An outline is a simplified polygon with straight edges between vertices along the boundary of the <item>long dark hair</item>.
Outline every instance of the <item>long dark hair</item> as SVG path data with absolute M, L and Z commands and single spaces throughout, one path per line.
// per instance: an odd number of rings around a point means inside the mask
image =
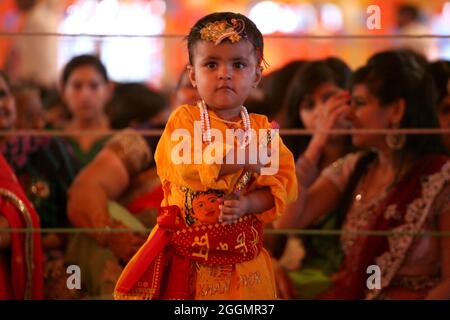
M 444 60 L 439 60 L 434 62 L 427 65 L 427 70 L 433 78 L 434 80 L 435 87 L 437 91 L 437 105 L 439 105 L 442 101 L 448 94 L 447 89 L 448 82 L 450 79 L 450 61 Z
M 379 52 L 370 58 L 366 66 L 359 68 L 354 74 L 351 85 L 361 84 L 366 85 L 370 93 L 380 101 L 380 106 L 385 106 L 399 99 L 404 99 L 406 103 L 405 114 L 401 123 L 401 128 L 434 128 L 439 126 L 434 105 L 436 101 L 436 97 L 432 79 L 425 69 L 425 65 L 418 61 L 416 57 L 403 50 Z M 345 188 L 337 211 L 339 223 L 343 223 L 352 202 L 354 192 L 360 179 L 367 171 L 370 164 L 378 157 L 374 151 L 366 151 L 358 161 Z M 446 153 L 439 135 L 408 135 L 404 150 L 417 157 L 435 153 Z
M 282 118 L 282 125 L 283 127 L 287 111 L 285 108 L 284 101 L 288 91 L 290 82 L 291 83 L 298 70 L 307 62 L 303 60 L 295 60 L 290 62 L 278 69 L 273 71 L 267 75 L 263 76 L 260 86 L 264 93 L 264 101 L 270 108 L 270 117 L 277 115 Z
M 304 125 L 299 115 L 299 108 L 303 100 L 313 93 L 320 85 L 330 82 L 343 89 L 348 89 L 351 81 L 351 70 L 345 62 L 338 58 L 332 57 L 326 59 L 307 62 L 297 72 L 290 83 L 284 103 L 284 109 L 287 110 L 285 122 L 285 128 L 303 129 Z M 287 136 L 284 140 L 286 144 L 296 157 L 306 148 L 310 140 L 310 136 Z
M 358 69 L 354 74 L 351 85 L 364 84 L 372 95 L 377 98 L 382 107 L 389 105 L 401 99 L 404 99 L 406 105 L 405 112 L 400 124 L 400 128 L 439 128 L 439 124 L 435 106 L 436 102 L 436 94 L 432 78 L 423 65 L 418 62 L 414 56 L 404 51 L 385 51 L 376 54 L 369 59 L 367 65 Z M 406 143 L 402 151 L 416 156 L 434 153 L 444 153 L 444 149 L 442 143 L 440 135 L 426 135 L 412 134 L 406 136 Z

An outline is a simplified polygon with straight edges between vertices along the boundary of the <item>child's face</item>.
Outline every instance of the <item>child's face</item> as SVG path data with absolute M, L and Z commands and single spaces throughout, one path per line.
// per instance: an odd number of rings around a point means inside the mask
M 209 41 L 199 40 L 194 47 L 194 57 L 193 66 L 190 66 L 190 79 L 193 85 L 198 88 L 198 92 L 207 105 L 216 111 L 229 110 L 240 108 L 249 95 L 252 88 L 256 87 L 261 78 L 261 69 L 257 61 L 253 46 L 248 41 L 242 40 L 233 44 L 227 41 L 217 45 Z
M 219 202 L 217 196 L 213 194 L 202 194 L 193 199 L 192 205 L 193 211 L 194 216 L 199 222 L 204 223 L 212 224 L 217 222 L 220 214 Z

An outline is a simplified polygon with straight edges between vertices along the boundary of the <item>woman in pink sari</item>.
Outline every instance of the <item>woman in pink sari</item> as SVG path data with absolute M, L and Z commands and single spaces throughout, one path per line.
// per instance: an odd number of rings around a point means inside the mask
M 333 277 L 333 286 L 320 297 L 324 299 L 450 299 L 450 238 L 410 234 L 425 231 L 450 231 L 450 159 L 444 155 L 439 135 L 402 134 L 397 132 L 386 134 L 353 134 L 352 139 L 354 146 L 369 150 L 346 155 L 326 169 L 311 185 L 300 189 L 299 198 L 279 221 L 277 227 L 304 227 L 319 219 L 333 208 L 337 208 L 343 223 L 341 243 L 345 256 L 340 269 Z M 422 66 L 407 52 L 386 51 L 374 55 L 365 66 L 356 71 L 353 78 L 352 105 L 348 117 L 354 129 L 423 128 L 439 127 L 434 107 L 433 82 Z M 359 231 L 384 231 L 401 232 L 396 236 L 355 234 Z M 379 271 L 379 281 L 372 282 L 372 270 Z M 308 174 L 307 165 L 310 161 L 304 159 L 302 177 Z M 333 117 L 333 110 L 329 110 L 327 116 Z

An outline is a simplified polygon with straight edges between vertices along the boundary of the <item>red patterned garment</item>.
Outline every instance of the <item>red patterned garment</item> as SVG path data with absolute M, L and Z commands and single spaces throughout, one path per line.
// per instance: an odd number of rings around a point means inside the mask
M 16 300 L 29 299 L 43 299 L 44 295 L 43 284 L 43 263 L 40 232 L 29 233 L 13 232 L 10 235 L 10 243 L 9 247 L 0 251 L 0 299 L 12 299 Z M 7 221 L 10 228 L 18 229 L 25 228 L 40 229 L 39 218 L 30 202 L 29 202 L 20 186 L 16 177 L 7 163 L 4 158 L 0 155 L 0 215 Z

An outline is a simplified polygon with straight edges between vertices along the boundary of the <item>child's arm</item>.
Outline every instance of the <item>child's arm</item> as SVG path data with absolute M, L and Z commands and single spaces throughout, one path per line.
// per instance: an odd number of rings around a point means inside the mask
M 256 214 L 264 212 L 271 209 L 275 206 L 275 201 L 273 196 L 269 188 L 260 188 L 252 191 L 244 195 L 239 196 L 238 200 L 226 200 L 220 207 L 222 213 L 219 219 L 222 222 L 228 223 L 232 223 L 236 221 L 241 217 L 247 214 Z
M 257 157 L 257 163 L 254 164 L 250 163 L 250 155 L 249 146 L 246 146 L 245 153 L 245 163 L 242 164 L 238 164 L 237 153 L 235 148 L 233 148 L 228 152 L 232 152 L 234 155 L 234 160 L 232 165 L 227 163 L 227 156 L 224 157 L 219 174 L 220 177 L 226 175 L 235 173 L 244 168 L 247 171 L 256 173 L 260 174 L 262 168 L 270 165 L 268 164 L 264 165 L 260 163 L 259 157 Z M 267 151 L 267 156 L 270 157 L 271 155 L 270 148 Z

